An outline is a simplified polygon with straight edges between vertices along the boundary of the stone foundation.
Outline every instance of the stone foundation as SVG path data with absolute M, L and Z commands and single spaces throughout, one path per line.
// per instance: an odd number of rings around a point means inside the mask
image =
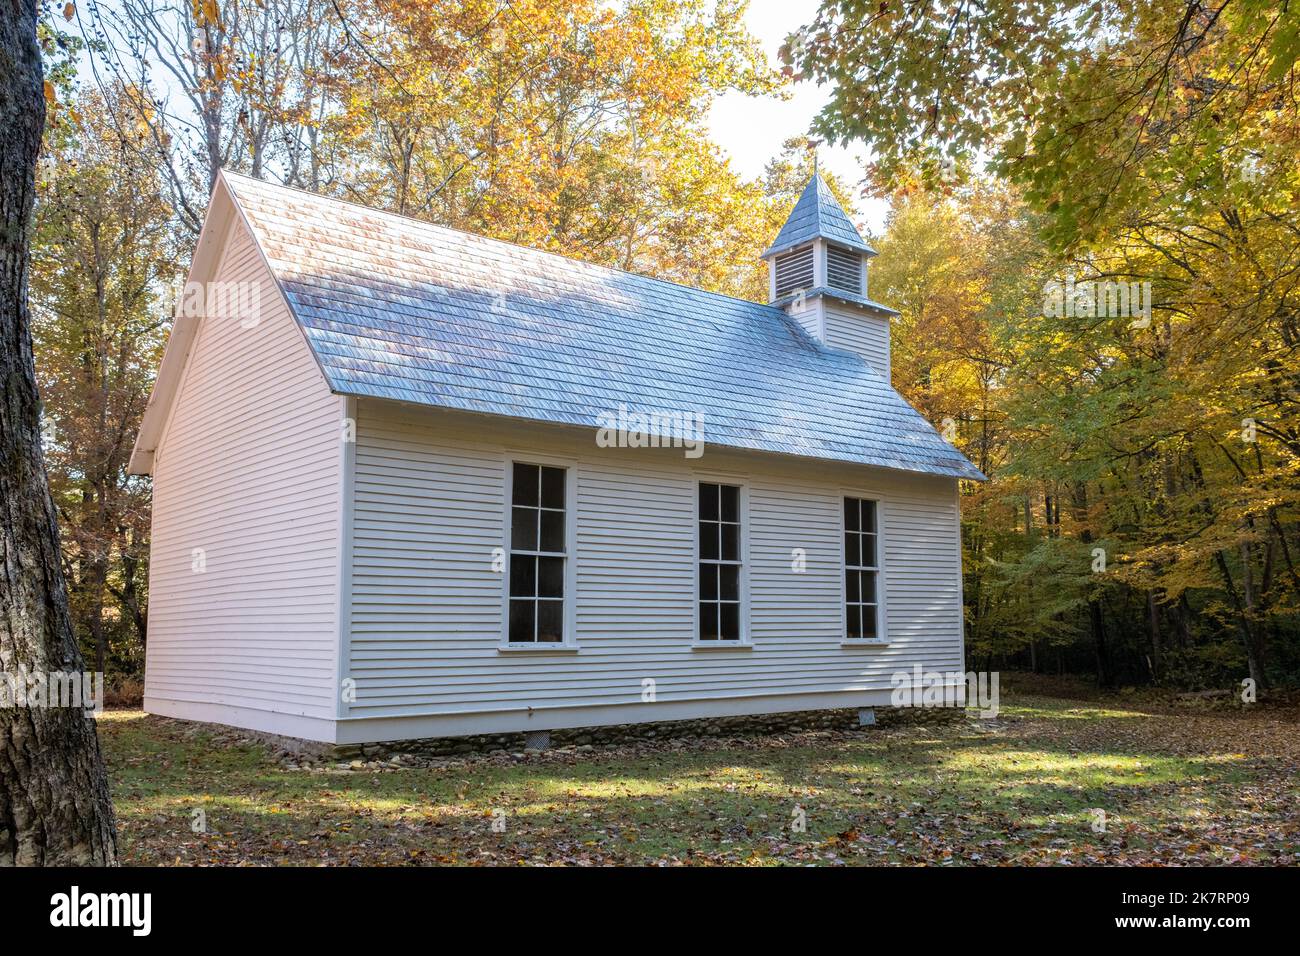
M 773 734 L 794 734 L 810 731 L 873 732 L 876 728 L 905 725 L 950 723 L 966 719 L 964 708 L 911 708 L 875 707 L 876 726 L 863 728 L 859 721 L 858 708 L 624 724 L 550 731 L 551 747 L 587 750 L 663 740 L 703 739 Z M 458 757 L 476 754 L 535 753 L 525 746 L 526 733 L 519 733 L 421 739 L 350 745 L 305 745 L 301 752 L 336 761 L 381 761 L 400 755 L 420 758 Z

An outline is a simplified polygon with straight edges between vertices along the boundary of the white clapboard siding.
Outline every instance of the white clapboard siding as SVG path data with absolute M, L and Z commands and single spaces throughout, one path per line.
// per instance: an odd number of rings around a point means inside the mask
M 282 719 L 284 715 L 331 720 L 336 716 L 341 505 L 340 398 L 331 394 L 302 335 L 283 305 L 252 241 L 240 223 L 234 223 L 215 281 L 260 283 L 258 322 L 244 329 L 238 317 L 204 314 L 155 461 L 145 704 L 151 711 L 292 732 L 304 725 Z M 195 548 L 203 551 L 205 570 L 194 571 Z M 269 712 L 265 718 L 249 717 L 244 712 Z
M 801 302 L 792 302 L 785 310 L 812 338 L 821 340 L 823 335 L 824 305 L 821 297 L 816 296 L 806 299 Z
M 676 450 L 598 449 L 592 438 L 566 430 L 364 400 L 359 402 L 346 676 L 357 680 L 357 699 L 343 714 L 352 719 L 635 704 L 646 678 L 655 679 L 657 700 L 705 702 L 740 697 L 831 694 L 891 688 L 890 675 L 916 665 L 949 671 L 962 665 L 960 580 L 955 482 L 949 479 L 709 450 L 693 462 Z M 535 456 L 571 463 L 576 481 L 576 653 L 502 652 L 503 580 L 491 560 L 505 539 L 507 462 Z M 696 478 L 708 480 L 747 482 L 752 645 L 749 649 L 694 649 Z M 844 646 L 842 639 L 841 495 L 854 492 L 879 496 L 885 532 L 889 646 Z M 807 571 L 792 571 L 792 548 L 807 551 Z
M 890 320 L 886 317 L 874 315 L 828 302 L 825 307 L 825 333 L 824 340 L 829 346 L 854 352 L 862 357 L 888 381 L 891 375 L 890 358 Z

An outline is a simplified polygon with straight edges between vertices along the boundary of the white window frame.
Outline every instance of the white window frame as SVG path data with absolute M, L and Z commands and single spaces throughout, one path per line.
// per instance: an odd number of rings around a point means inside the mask
M 572 653 L 578 650 L 576 629 L 577 535 L 577 495 L 578 469 L 575 460 L 519 451 L 505 453 L 503 460 L 503 483 L 504 493 L 502 505 L 503 524 L 502 543 L 504 551 L 501 604 L 502 613 L 499 652 L 518 653 Z M 558 642 L 511 642 L 509 633 L 512 512 L 513 506 L 513 474 L 515 464 L 557 468 L 565 470 L 565 549 L 564 588 L 562 618 L 562 640 Z
M 880 647 L 889 645 L 887 608 L 886 503 L 881 492 L 865 489 L 841 488 L 837 502 L 839 533 L 837 549 L 838 560 L 839 630 L 842 645 L 846 647 Z M 847 586 L 845 582 L 845 575 L 848 568 L 844 541 L 848 530 L 844 518 L 844 502 L 849 497 L 875 503 L 876 519 L 876 530 L 877 636 L 873 638 L 849 638 L 847 625 Z
M 702 651 L 731 651 L 752 649 L 750 582 L 750 513 L 749 482 L 747 477 L 735 474 L 698 472 L 693 477 L 691 506 L 692 536 L 692 649 Z M 700 604 L 699 569 L 701 562 L 699 502 L 701 484 L 731 485 L 738 488 L 738 514 L 740 527 L 739 544 L 739 640 L 700 640 Z

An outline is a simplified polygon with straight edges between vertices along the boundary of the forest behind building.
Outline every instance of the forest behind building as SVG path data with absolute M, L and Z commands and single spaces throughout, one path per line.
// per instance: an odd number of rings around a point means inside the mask
M 894 308 L 892 384 L 991 479 L 962 487 L 968 666 L 1089 675 L 1105 686 L 1152 683 L 1183 688 L 1295 684 L 1300 673 L 1300 119 L 1296 99 L 1300 12 L 1257 0 L 1202 3 L 829 3 L 770 62 L 746 27 L 742 0 L 509 0 L 118 0 L 50 4 L 41 25 L 49 114 L 38 184 L 31 292 L 46 453 L 74 619 L 85 656 L 127 696 L 142 678 L 148 631 L 149 482 L 126 469 L 215 175 L 222 167 L 492 237 L 762 302 L 768 295 L 763 253 L 810 175 L 818 141 L 858 143 L 871 158 L 860 179 L 829 177 L 846 208 L 875 195 L 891 204 L 870 270 L 870 297 Z M 780 96 L 798 81 L 830 84 L 832 104 L 753 179 L 740 174 L 711 136 L 705 117 L 723 93 Z

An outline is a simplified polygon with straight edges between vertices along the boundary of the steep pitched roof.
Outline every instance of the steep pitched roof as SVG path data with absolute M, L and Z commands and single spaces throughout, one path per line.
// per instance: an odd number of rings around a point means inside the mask
M 834 196 L 829 186 L 818 172 L 813 174 L 774 242 L 764 254 L 764 259 L 818 238 L 822 238 L 834 243 L 872 255 L 877 253 L 865 242 Z
M 973 479 L 983 476 L 858 356 L 821 345 L 779 309 L 541 252 L 225 172 L 217 188 L 228 187 L 332 387 L 338 393 L 591 428 L 621 405 L 635 412 L 703 412 L 705 443 Z

